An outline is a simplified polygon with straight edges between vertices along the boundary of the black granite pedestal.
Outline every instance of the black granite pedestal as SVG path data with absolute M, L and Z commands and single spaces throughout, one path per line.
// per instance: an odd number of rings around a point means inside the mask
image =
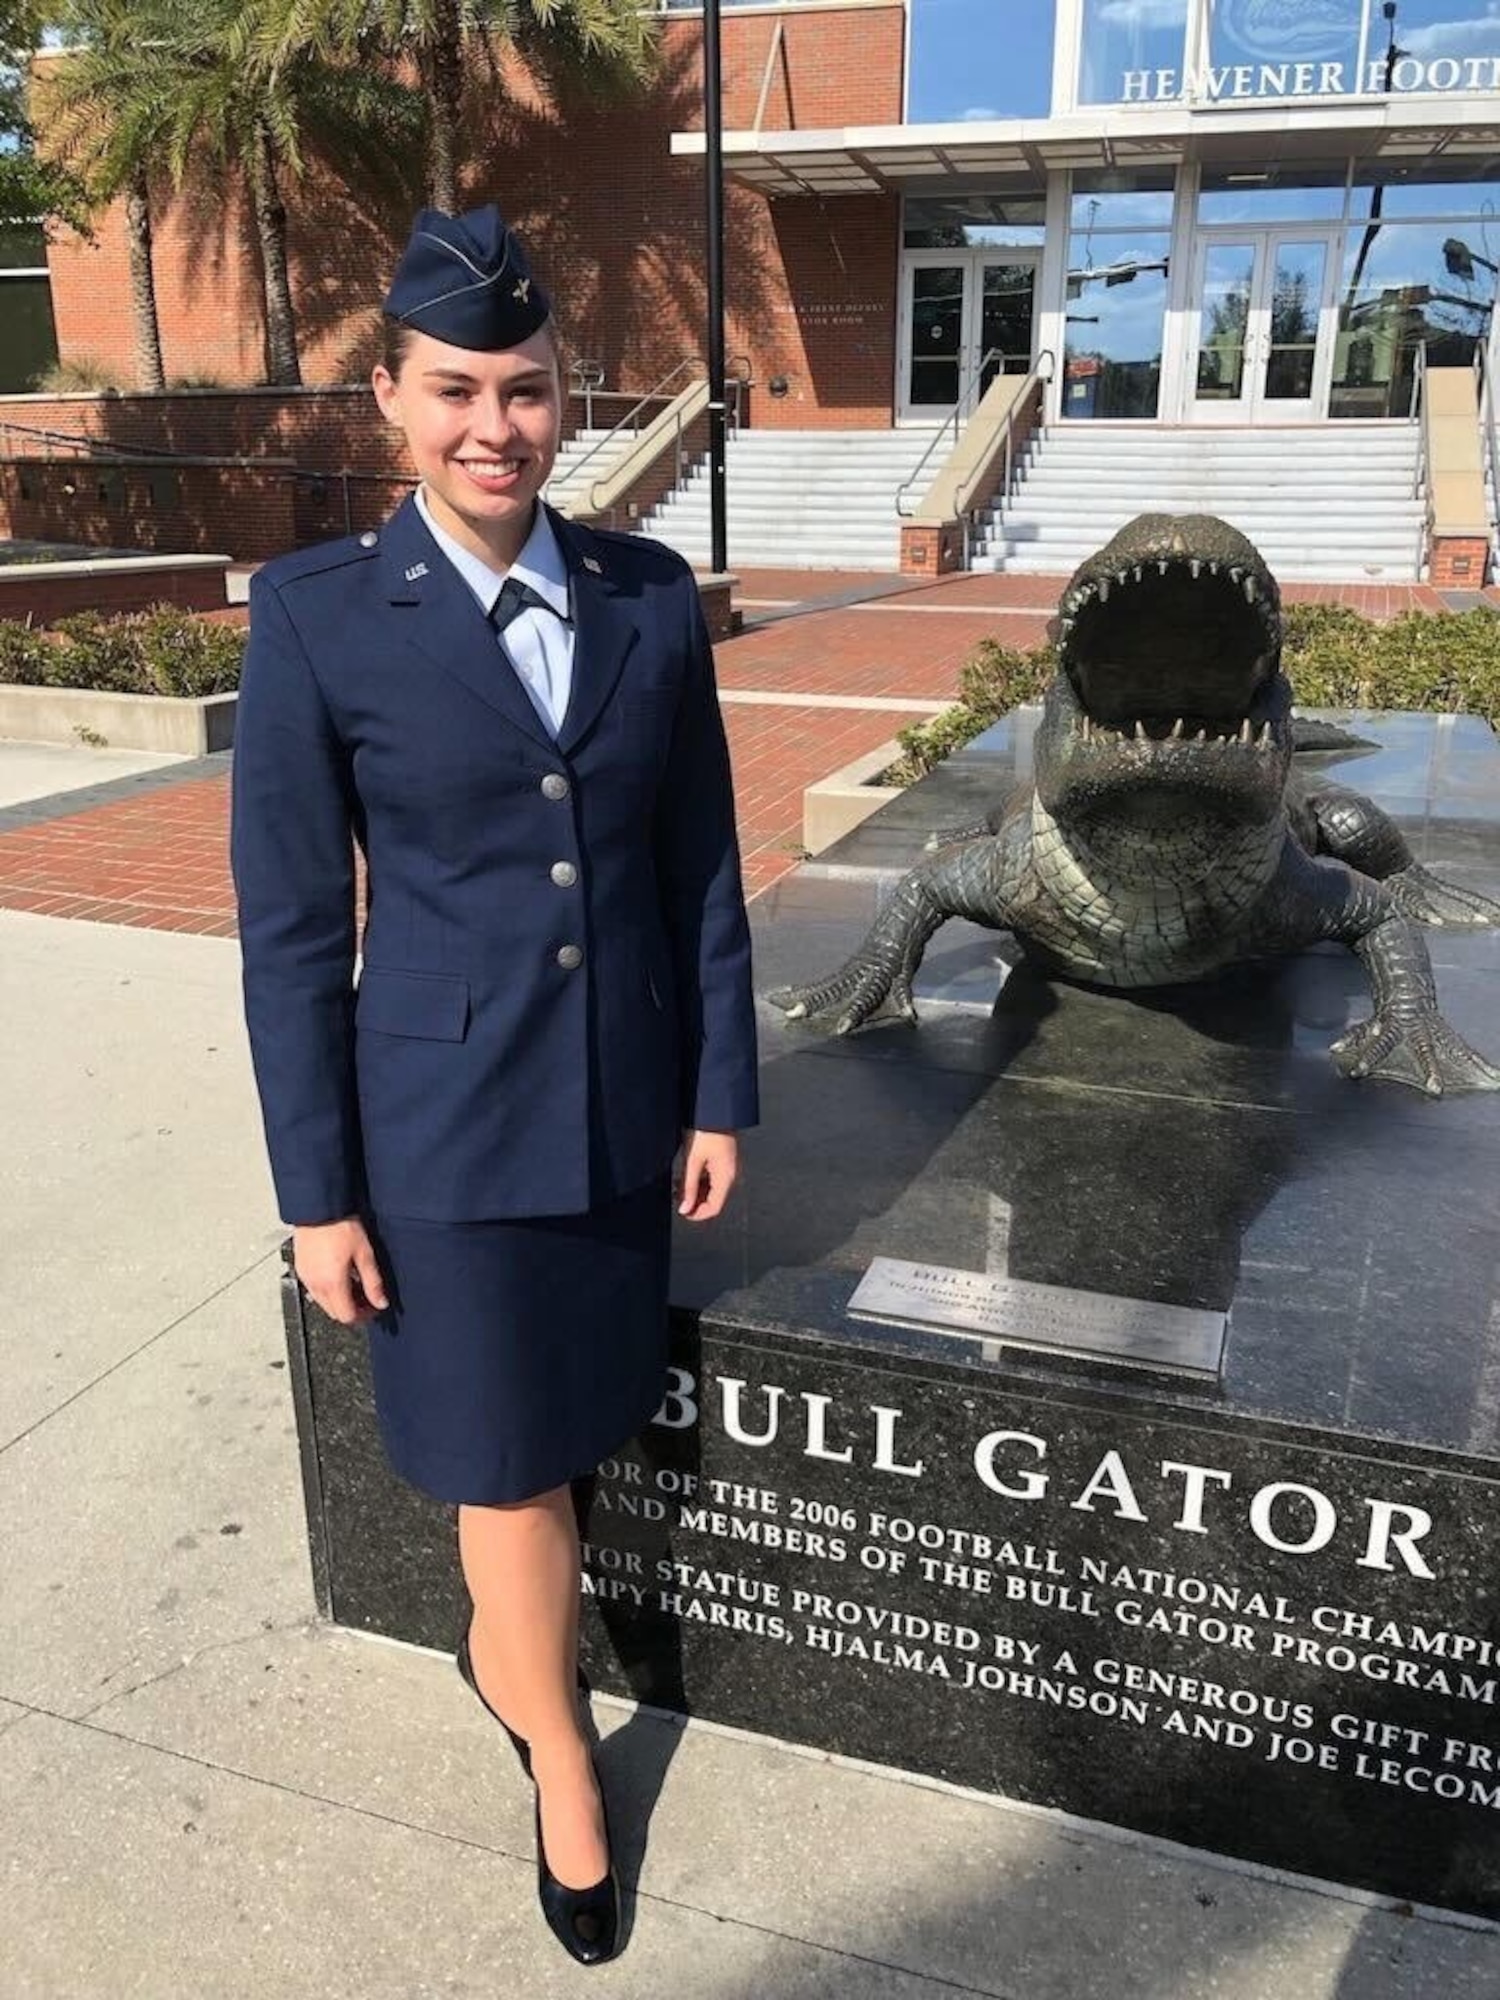
M 765 1124 L 746 1140 L 744 1188 L 719 1226 L 680 1231 L 673 1380 L 656 1424 L 597 1479 L 587 1526 L 587 1665 L 597 1685 L 751 1729 L 1401 1897 L 1500 1918 L 1500 1099 L 1426 1100 L 1336 1076 L 1326 1047 L 1369 1004 L 1356 960 L 1333 949 L 1190 991 L 1122 999 L 1039 980 L 996 937 L 954 924 L 933 940 L 919 990 L 922 1024 L 831 1042 L 763 1018 Z M 289 1325 L 319 1604 L 336 1621 L 443 1648 L 455 1643 L 464 1611 L 449 1512 L 403 1489 L 384 1468 L 373 1426 L 363 1341 L 319 1321 L 288 1287 Z M 1230 1313 L 1224 1374 L 1207 1382 L 1008 1349 L 852 1318 L 849 1297 L 877 1255 Z M 929 827 L 969 819 L 1025 764 L 1031 718 L 1020 714 L 755 906 L 760 986 L 837 964 Z M 1429 866 L 1500 895 L 1500 752 L 1473 720 L 1387 716 L 1359 721 L 1374 750 L 1322 764 L 1388 806 Z M 1445 1013 L 1472 1042 L 1500 1054 L 1500 932 L 1429 933 Z

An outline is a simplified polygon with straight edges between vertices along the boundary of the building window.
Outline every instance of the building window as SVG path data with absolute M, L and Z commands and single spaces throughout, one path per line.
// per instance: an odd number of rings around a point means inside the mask
M 58 358 L 58 352 L 43 231 L 39 223 L 0 224 L 0 392 L 19 393 L 33 391 Z
M 1500 92 L 1500 7 L 1495 0 L 1398 0 L 1394 22 L 1386 22 L 1382 0 L 1082 0 L 1078 102 L 1085 104 L 1326 100 L 1353 95 Z
M 1168 291 L 1172 187 L 1170 174 L 1110 174 L 1075 174 L 1071 209 L 1065 313 L 1066 330 L 1062 414 L 1069 418 L 1155 418 L 1159 412 L 1163 336 Z
M 1040 247 L 1044 241 L 1045 193 L 1037 189 L 1015 193 L 965 193 L 924 198 L 908 197 L 904 208 L 903 245 L 908 249 L 979 247 Z
M 1189 0 L 1083 0 L 1079 101 L 1084 104 L 1105 104 L 1179 97 L 1183 88 Z
M 964 123 L 1048 117 L 1051 109 L 1056 0 L 909 0 L 910 52 L 906 119 L 909 124 Z

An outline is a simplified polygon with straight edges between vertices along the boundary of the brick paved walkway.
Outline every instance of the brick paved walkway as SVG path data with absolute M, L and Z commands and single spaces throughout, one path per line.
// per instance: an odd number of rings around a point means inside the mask
M 874 748 L 954 695 L 962 665 L 979 639 L 991 633 L 1010 645 L 1031 646 L 1041 640 L 1064 579 L 1035 576 L 967 575 L 933 582 L 854 573 L 757 571 L 743 573 L 742 589 L 753 601 L 783 607 L 845 601 L 754 627 L 716 650 L 734 771 L 747 892 L 758 895 L 794 866 L 799 856 L 803 788 Z M 194 775 L 0 832 L 0 907 L 126 925 L 228 936 L 235 930 L 226 859 L 228 776 Z M 1285 593 L 1291 600 L 1348 601 L 1370 616 L 1389 617 L 1408 607 L 1443 609 L 1439 594 L 1423 586 L 1293 586 Z

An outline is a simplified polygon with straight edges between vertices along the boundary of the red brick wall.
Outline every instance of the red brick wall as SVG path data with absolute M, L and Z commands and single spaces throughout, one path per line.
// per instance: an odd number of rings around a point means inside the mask
M 0 619 L 24 620 L 44 627 L 81 610 L 96 610 L 108 614 L 127 613 L 165 602 L 189 610 L 216 612 L 224 607 L 225 577 L 220 569 L 155 569 L 149 572 L 101 570 L 72 576 L 45 577 L 26 567 L 0 570 Z
M 160 475 L 138 466 L 104 466 L 71 460 L 0 464 L 0 537 L 69 543 L 148 552 L 222 554 L 245 560 L 267 557 L 294 547 L 296 540 L 293 484 L 287 464 L 252 467 L 217 465 L 176 467 Z
M 609 386 L 642 391 L 703 344 L 703 164 L 671 156 L 670 133 L 701 127 L 701 41 L 697 20 L 667 20 L 662 31 L 660 73 L 649 91 L 633 102 L 606 107 L 540 84 L 507 60 L 502 93 L 476 90 L 471 130 L 481 130 L 464 187 L 467 201 L 498 200 L 526 237 L 572 353 L 602 362 Z M 725 208 L 731 351 L 746 354 L 758 384 L 749 408 L 754 424 L 882 426 L 892 421 L 899 203 L 896 197 L 783 198 L 774 202 L 731 183 Z M 765 130 L 898 122 L 904 9 L 895 5 L 727 15 L 724 22 L 725 127 L 751 127 L 777 22 L 786 30 L 763 115 Z M 216 189 L 210 202 L 179 200 L 158 219 L 156 239 L 159 304 L 168 377 L 210 375 L 232 384 L 260 377 L 263 339 L 256 258 L 236 195 Z M 405 229 L 406 216 L 377 217 L 325 174 L 313 176 L 290 200 L 293 268 L 305 373 L 310 382 L 346 382 L 368 373 L 378 301 Z M 92 356 L 128 382 L 133 376 L 123 226 L 112 210 L 92 246 L 64 238 L 49 252 L 62 358 Z M 775 373 L 789 377 L 787 398 L 773 401 L 763 385 Z

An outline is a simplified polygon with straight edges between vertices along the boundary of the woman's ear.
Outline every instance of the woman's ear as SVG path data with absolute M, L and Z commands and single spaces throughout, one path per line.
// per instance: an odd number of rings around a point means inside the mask
M 402 424 L 399 385 L 383 363 L 377 363 L 372 372 L 371 383 L 377 405 L 385 421 L 398 426 Z

